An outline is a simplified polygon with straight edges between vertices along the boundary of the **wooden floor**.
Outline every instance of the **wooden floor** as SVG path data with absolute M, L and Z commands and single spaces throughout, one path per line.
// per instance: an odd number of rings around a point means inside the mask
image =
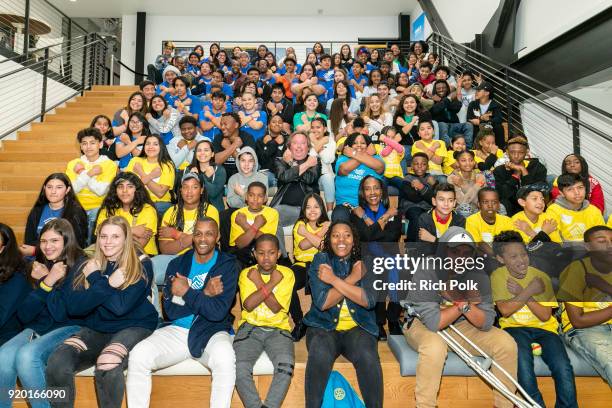
M 2 141 L 0 151 L 0 221 L 9 225 L 15 230 L 19 243 L 23 240 L 27 216 L 37 197 L 44 179 L 52 172 L 65 172 L 67 162 L 80 156 L 76 135 L 79 130 L 89 126 L 92 119 L 99 114 L 104 114 L 110 117 L 119 109 L 126 105 L 129 95 L 139 88 L 135 86 L 95 86 L 91 90 L 69 102 L 64 107 L 58 108 L 54 114 L 47 114 L 43 123 L 33 123 L 30 131 L 17 131 L 17 140 Z

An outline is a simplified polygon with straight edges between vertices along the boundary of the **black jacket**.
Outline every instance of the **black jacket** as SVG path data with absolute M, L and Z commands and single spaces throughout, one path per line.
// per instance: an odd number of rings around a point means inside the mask
M 299 165 L 291 165 L 287 163 L 281 158 L 274 161 L 274 172 L 277 179 L 278 190 L 271 202 L 270 206 L 273 207 L 278 204 L 281 203 L 284 195 L 292 183 L 298 183 L 303 193 L 302 200 L 308 193 L 319 193 L 319 189 L 318 182 L 321 175 L 321 164 L 319 159 L 317 165 L 310 168 L 301 175 L 299 175 Z
M 401 220 L 401 216 L 399 213 L 391 220 L 387 223 L 384 229 L 381 229 L 380 223 L 376 222 L 372 225 L 368 226 L 363 219 L 351 213 L 350 222 L 354 225 L 358 232 L 359 236 L 361 242 L 370 242 L 374 241 L 379 242 L 398 242 L 401 235 L 401 229 L 402 225 Z
M 437 236 L 435 224 L 433 218 L 433 213 L 434 209 L 422 214 L 419 218 L 419 228 L 424 228 L 434 236 Z M 452 214 L 452 218 L 450 221 L 449 227 L 454 226 L 458 226 L 465 229 L 465 218 L 461 215 L 454 212 Z M 420 242 L 424 242 L 422 241 L 419 239 Z
M 260 169 L 267 169 L 273 172 L 274 170 L 275 161 L 278 159 L 282 159 L 282 154 L 285 144 L 280 145 L 275 141 L 273 139 L 266 143 L 263 142 L 264 136 L 256 142 L 255 149 L 260 165 Z M 286 141 L 286 135 L 285 138 Z
M 282 111 L 276 113 L 282 117 L 284 123 L 288 123 L 293 128 L 294 105 L 290 100 L 284 98 L 280 101 L 283 107 Z M 265 109 L 268 116 L 268 123 L 272 117 L 271 111 L 268 109 L 267 104 L 270 100 L 266 102 Z
M 66 218 L 72 226 L 78 243 L 81 248 L 85 248 L 87 242 L 88 224 L 86 212 L 80 207 L 75 208 L 73 214 L 70 218 Z M 43 206 L 34 206 L 29 215 L 27 220 L 24 238 L 24 243 L 28 245 L 37 246 L 39 238 L 37 232 L 37 228 L 42 214 Z
M 459 123 L 459 118 L 458 120 L 457 114 L 461 109 L 462 105 L 461 101 L 456 99 L 452 100 L 447 97 L 443 97 L 439 102 L 435 103 L 430 110 L 433 120 L 438 122 L 449 123 Z
M 522 210 L 518 204 L 516 195 L 520 187 L 540 183 L 546 183 L 547 168 L 537 159 L 534 158 L 529 160 L 527 167 L 528 175 L 518 178 L 513 177 L 513 171 L 508 169 L 503 165 L 496 167 L 493 173 L 495 180 L 496 188 L 499 193 L 501 203 L 505 206 L 508 216 L 511 216 Z

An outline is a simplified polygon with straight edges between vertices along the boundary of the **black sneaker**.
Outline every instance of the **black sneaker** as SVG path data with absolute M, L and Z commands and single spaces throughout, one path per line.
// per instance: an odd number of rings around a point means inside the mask
M 294 342 L 298 342 L 305 336 L 306 332 L 307 326 L 302 323 L 304 322 L 299 322 L 297 323 L 296 323 L 294 328 L 291 333 Z
M 403 333 L 399 322 L 389 322 L 388 324 L 389 330 L 389 334 L 392 335 L 402 335 Z
M 383 325 L 379 325 L 378 328 L 379 328 L 378 341 L 387 341 L 387 334 L 385 330 Z

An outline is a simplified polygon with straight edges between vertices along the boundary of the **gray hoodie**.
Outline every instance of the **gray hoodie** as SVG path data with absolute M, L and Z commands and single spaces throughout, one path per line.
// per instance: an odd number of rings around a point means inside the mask
M 249 184 L 255 181 L 259 181 L 268 187 L 268 178 L 266 174 L 259 172 L 259 165 L 257 156 L 253 148 L 247 146 L 241 148 L 236 161 L 236 165 L 238 172 L 230 177 L 227 184 L 228 188 L 227 197 L 227 203 L 229 207 L 236 208 L 241 208 L 246 205 L 244 198 L 236 193 L 233 186 L 241 185 L 245 194 Z M 252 155 L 255 161 L 253 171 L 250 176 L 245 175 L 240 167 L 239 160 L 240 156 L 245 153 L 248 153 Z
M 420 290 L 422 282 L 430 282 L 447 281 L 450 276 L 448 270 L 438 270 L 434 268 L 419 268 L 415 272 L 411 280 L 416 283 L 416 289 L 409 291 L 406 301 L 413 309 L 422 324 L 432 331 L 438 331 L 440 320 L 441 305 L 448 304 L 448 300 L 442 297 L 441 292 L 437 290 Z M 471 280 L 477 282 L 481 298 L 478 307 L 485 312 L 486 316 L 485 322 L 481 330 L 487 331 L 492 327 L 496 315 L 492 301 L 490 282 L 484 271 L 471 270 L 459 275 L 454 274 L 451 278 L 462 282 Z M 466 230 L 457 226 L 451 226 L 439 239 L 436 257 L 447 257 L 448 246 L 463 234 L 470 240 L 465 244 L 474 246 L 472 238 Z M 456 321 L 466 320 L 462 314 Z

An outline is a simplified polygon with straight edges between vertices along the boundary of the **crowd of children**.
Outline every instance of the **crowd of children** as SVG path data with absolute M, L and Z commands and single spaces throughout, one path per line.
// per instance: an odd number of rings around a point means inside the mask
M 306 407 L 320 407 L 333 363 L 340 354 L 353 363 L 366 407 L 383 406 L 383 382 L 376 342 L 401 333 L 419 354 L 415 394 L 418 406 L 434 406 L 447 348 L 434 333 L 455 322 L 491 351 L 536 401 L 543 406 L 533 370 L 532 343 L 538 343 L 555 382 L 558 407 L 577 407 L 573 372 L 564 343 L 592 364 L 607 382 L 612 383 L 612 325 L 611 221 L 605 226 L 604 192 L 582 156 L 570 153 L 563 161 L 561 173 L 550 186 L 547 167 L 531 152 L 525 135 L 504 135 L 502 112 L 490 83 L 466 69 L 455 75 L 418 41 L 405 56 L 396 44 L 385 50 L 343 47 L 338 54 L 328 55 L 318 42 L 300 65 L 292 48 L 281 62 L 262 45 L 253 57 L 238 47 L 226 51 L 214 43 L 206 56 L 201 46 L 195 47 L 186 64 L 169 42 L 149 70 L 150 76 L 111 119 L 100 114 L 77 135 L 81 156 L 67 163 L 65 172 L 47 176 L 28 218 L 24 243 L 19 246 L 11 228 L 0 223 L 0 328 L 0 391 L 14 387 L 17 379 L 28 389 L 51 387 L 67 390 L 63 400 L 30 400 L 32 407 L 70 407 L 76 403 L 75 373 L 93 365 L 99 406 L 120 407 L 126 391 L 129 407 L 147 407 L 150 401 L 152 372 L 193 358 L 212 371 L 211 407 L 229 407 L 235 386 L 245 407 L 281 407 L 295 368 L 294 342 L 306 337 L 308 356 L 305 377 Z M 483 252 L 500 263 L 491 276 L 492 301 L 450 301 L 444 292 L 439 303 L 418 304 L 419 318 L 403 331 L 399 298 L 376 299 L 367 288 L 360 244 L 373 251 L 377 243 L 395 243 L 404 242 L 454 243 Z M 550 242 L 560 245 L 584 241 L 589 256 L 569 263 L 558 278 L 559 298 L 576 301 L 558 301 L 549 276 L 531 264 L 525 244 Z M 253 365 L 264 351 L 274 366 L 274 380 L 262 401 L 253 380 Z M 313 301 L 305 316 L 298 293 L 303 288 Z M 240 298 L 241 316 L 230 314 L 237 292 Z M 495 406 L 512 406 L 499 395 Z M 286 250 L 285 237 L 291 235 L 292 251 Z M 12 403 L 0 396 L 0 408 Z M 502 316 L 494 328 L 495 310 Z M 553 311 L 562 307 L 560 322 Z

